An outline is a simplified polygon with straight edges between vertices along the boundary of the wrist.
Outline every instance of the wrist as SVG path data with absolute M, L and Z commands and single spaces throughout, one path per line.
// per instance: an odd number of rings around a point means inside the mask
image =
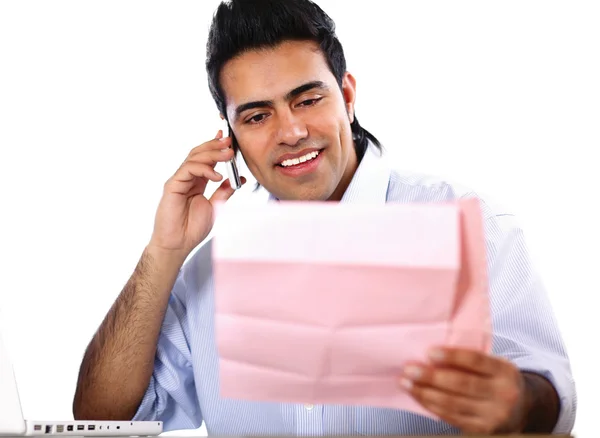
M 507 434 L 522 433 L 526 427 L 528 419 L 528 414 L 531 408 L 532 398 L 531 390 L 528 384 L 525 376 L 523 372 L 519 371 L 518 374 L 518 396 L 517 396 L 509 418 L 497 428 L 494 430 L 494 434 Z
M 178 250 L 165 248 L 151 242 L 144 248 L 144 253 L 150 258 L 157 269 L 162 270 L 172 270 L 179 271 L 179 270 L 185 261 L 188 255 L 188 252 L 183 250 Z
M 534 400 L 533 388 L 531 385 L 526 373 L 520 371 L 521 391 L 522 391 L 521 400 L 517 417 L 516 426 L 514 432 L 517 433 L 523 433 L 526 429 L 533 406 Z
M 522 399 L 520 413 L 515 432 L 520 433 L 552 433 L 557 422 L 560 409 L 560 404 L 558 395 L 552 383 L 540 374 L 526 371 L 520 371 L 522 382 Z

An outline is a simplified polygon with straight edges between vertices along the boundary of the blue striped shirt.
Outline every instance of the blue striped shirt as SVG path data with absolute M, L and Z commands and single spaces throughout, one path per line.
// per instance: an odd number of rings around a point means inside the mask
M 133 420 L 159 420 L 164 422 L 164 430 L 198 429 L 204 422 L 209 435 L 394 435 L 459 434 L 458 430 L 445 423 L 405 411 L 367 406 L 309 405 L 224 399 L 219 396 L 218 357 L 214 334 L 214 289 L 211 262 L 211 242 L 208 238 L 181 269 L 171 294 L 167 311 L 161 329 L 152 378 Z M 493 352 L 510 360 L 521 369 L 540 373 L 553 382 L 561 401 L 560 417 L 555 432 L 569 433 L 574 423 L 577 399 L 569 361 L 547 294 L 530 261 L 521 229 L 512 220 L 512 215 L 501 209 L 494 209 L 475 193 L 453 184 L 422 175 L 400 172 L 391 168 L 383 157 L 371 145 L 359 166 L 341 202 L 381 203 L 386 202 L 431 202 L 452 200 L 462 197 L 477 197 L 481 199 L 485 223 L 493 330 Z

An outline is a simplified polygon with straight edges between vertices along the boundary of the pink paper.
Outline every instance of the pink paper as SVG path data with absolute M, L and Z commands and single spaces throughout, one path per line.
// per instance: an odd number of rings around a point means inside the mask
M 219 357 L 221 396 L 228 398 L 299 403 L 366 405 L 410 410 L 433 417 L 398 387 L 398 378 L 406 361 L 425 360 L 427 352 L 432 346 L 453 345 L 489 352 L 491 348 L 491 326 L 489 312 L 487 270 L 483 226 L 478 200 L 468 199 L 452 203 L 367 205 L 347 203 L 278 202 L 255 205 L 219 204 L 213 244 L 213 261 L 216 296 L 216 332 Z

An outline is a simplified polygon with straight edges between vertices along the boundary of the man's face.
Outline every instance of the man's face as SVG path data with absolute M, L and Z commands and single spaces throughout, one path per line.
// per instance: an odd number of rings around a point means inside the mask
M 311 42 L 285 42 L 273 49 L 247 52 L 227 62 L 221 72 L 221 85 L 225 95 L 227 116 L 245 161 L 257 181 L 271 193 L 281 200 L 339 200 L 352 179 L 357 163 L 350 125 L 354 112 L 355 84 L 354 79 L 348 72 L 344 77 L 342 91 L 337 83 L 317 45 Z

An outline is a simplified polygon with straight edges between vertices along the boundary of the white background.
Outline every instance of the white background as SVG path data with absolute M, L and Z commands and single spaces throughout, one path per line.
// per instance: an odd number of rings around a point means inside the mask
M 26 417 L 40 419 L 71 418 L 71 403 L 81 355 L 99 323 L 128 278 L 149 237 L 163 184 L 193 147 L 213 137 L 222 125 L 207 87 L 204 65 L 207 28 L 218 1 L 0 1 L 0 302 Z M 351 72 L 357 77 L 357 115 L 362 124 L 380 139 L 399 168 L 448 177 L 490 195 L 519 215 L 535 260 L 546 282 L 571 356 L 579 394 L 579 409 L 575 431 L 578 436 L 595 436 L 598 383 L 595 349 L 597 312 L 592 300 L 598 296 L 599 236 L 596 179 L 600 116 L 600 16 L 597 2 L 563 1 L 343 1 L 323 0 L 318 3 L 336 20 Z

